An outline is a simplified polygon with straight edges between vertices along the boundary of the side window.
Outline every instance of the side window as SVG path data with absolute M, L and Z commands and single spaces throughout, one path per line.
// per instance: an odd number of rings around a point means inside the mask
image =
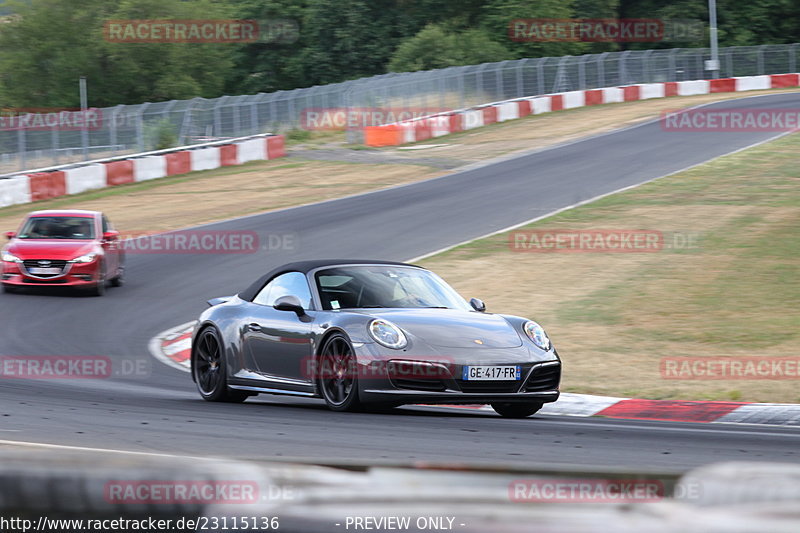
M 307 280 L 304 274 L 297 272 L 289 272 L 278 276 L 272 280 L 258 293 L 253 302 L 261 305 L 272 306 L 278 298 L 288 295 L 293 295 L 299 298 L 302 305 L 305 309 L 311 308 L 311 295 Z
M 105 215 L 103 215 L 102 218 L 102 233 L 105 233 L 110 230 L 113 230 L 113 228 L 109 222 Z

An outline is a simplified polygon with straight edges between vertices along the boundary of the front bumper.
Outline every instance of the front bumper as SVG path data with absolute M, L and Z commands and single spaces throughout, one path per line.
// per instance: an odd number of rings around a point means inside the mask
M 22 263 L 3 262 L 0 277 L 0 282 L 6 286 L 21 287 L 47 287 L 56 286 L 79 287 L 90 287 L 96 285 L 99 279 L 97 260 L 90 263 L 66 263 L 61 274 L 47 277 L 32 275 Z

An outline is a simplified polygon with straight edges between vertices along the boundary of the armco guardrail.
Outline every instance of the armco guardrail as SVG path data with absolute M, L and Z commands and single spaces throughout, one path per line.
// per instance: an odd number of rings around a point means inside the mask
M 656 98 L 794 87 L 800 86 L 800 74 L 791 73 L 718 79 L 640 84 L 566 92 L 502 101 L 450 112 L 436 114 L 396 123 L 364 128 L 364 144 L 371 146 L 393 146 L 426 140 L 495 123 L 531 115 L 586 106 L 634 101 Z
M 143 181 L 191 172 L 241 164 L 249 161 L 274 159 L 285 156 L 285 139 L 283 135 L 262 134 L 252 136 L 160 151 L 136 154 L 128 156 L 90 161 L 83 163 L 38 169 L 3 177 L 0 181 L 0 207 L 25 203 L 112 186 Z

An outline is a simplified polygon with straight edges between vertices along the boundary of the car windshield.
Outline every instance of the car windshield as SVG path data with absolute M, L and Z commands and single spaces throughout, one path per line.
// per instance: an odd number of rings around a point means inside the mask
M 88 217 L 66 216 L 35 216 L 28 219 L 17 236 L 19 239 L 57 239 L 90 240 L 94 238 L 94 227 L 92 218 Z
M 446 308 L 470 310 L 469 306 L 458 293 L 437 276 L 429 271 L 417 268 L 379 265 L 381 266 L 348 266 L 324 269 L 316 273 L 316 281 L 324 310 L 363 308 Z

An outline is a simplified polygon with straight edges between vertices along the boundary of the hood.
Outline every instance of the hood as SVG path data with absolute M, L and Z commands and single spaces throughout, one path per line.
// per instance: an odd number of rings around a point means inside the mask
M 416 337 L 432 346 L 451 348 L 514 348 L 522 345 L 522 340 L 516 331 L 505 319 L 498 315 L 449 309 L 387 309 L 369 313 L 377 318 L 383 318 L 392 322 L 405 331 L 412 339 Z
M 32 259 L 69 260 L 91 252 L 97 247 L 94 241 L 43 239 L 27 240 L 19 239 L 15 239 L 7 246 L 7 251 L 23 260 Z

